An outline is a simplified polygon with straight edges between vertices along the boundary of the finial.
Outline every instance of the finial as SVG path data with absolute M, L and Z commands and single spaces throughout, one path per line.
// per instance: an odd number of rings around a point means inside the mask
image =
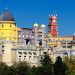
M 57 13 L 56 16 L 58 16 Z
M 50 13 L 49 16 L 50 18 Z

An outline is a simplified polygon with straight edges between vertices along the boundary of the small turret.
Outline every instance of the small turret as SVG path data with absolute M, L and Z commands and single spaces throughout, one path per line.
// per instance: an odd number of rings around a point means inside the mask
M 41 26 L 41 28 L 45 28 L 46 27 L 43 23 Z
M 37 39 L 38 29 L 38 24 L 36 22 L 33 26 L 33 33 L 35 40 L 34 38 L 35 47 L 37 43 Z
M 34 27 L 38 27 L 38 24 L 36 23 L 35 22 Z

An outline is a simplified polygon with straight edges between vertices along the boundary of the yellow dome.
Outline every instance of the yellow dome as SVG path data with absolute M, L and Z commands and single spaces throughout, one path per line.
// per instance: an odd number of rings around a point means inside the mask
M 43 23 L 41 26 L 42 27 L 46 27 Z
M 35 22 L 34 27 L 38 27 L 38 24 L 36 23 Z

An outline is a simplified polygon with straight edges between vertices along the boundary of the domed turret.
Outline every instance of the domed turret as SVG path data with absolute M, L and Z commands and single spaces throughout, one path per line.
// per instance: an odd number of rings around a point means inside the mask
M 17 42 L 18 32 L 18 28 L 16 27 L 16 23 L 13 16 L 12 15 L 6 8 L 5 10 L 0 16 L 0 30 L 1 36 L 0 34 L 1 39 L 6 40 L 12 40 L 13 42 Z
M 43 23 L 41 26 L 42 27 L 46 27 Z
M 38 27 L 38 24 L 36 23 L 35 22 L 34 27 Z
M 0 21 L 15 21 L 14 18 L 11 13 L 7 10 L 5 10 L 4 13 L 2 13 L 0 17 Z

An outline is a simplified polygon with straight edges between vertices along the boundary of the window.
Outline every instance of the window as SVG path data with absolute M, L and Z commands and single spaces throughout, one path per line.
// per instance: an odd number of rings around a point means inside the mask
M 24 60 L 25 62 L 25 57 Z
M 43 52 L 43 54 L 47 54 L 47 52 Z
M 51 40 L 50 38 L 49 41 Z
M 27 56 L 27 52 L 23 52 L 25 56 L 26 54 Z
M 34 61 L 36 58 L 36 56 L 34 56 Z
M 28 51 L 29 55 L 33 55 L 31 54 L 33 53 L 29 52 Z
M 31 39 L 31 36 L 30 37 Z
M 20 54 L 22 54 L 22 52 L 17 52 Z
M 2 41 L 4 39 L 3 36 L 4 38 L 4 33 L 3 32 L 1 33 L 2 37 Z
M 12 37 L 12 33 L 9 33 L 9 37 Z
M 4 45 L 2 45 L 2 48 L 4 48 Z
M 26 44 L 29 44 L 27 43 L 31 40 L 30 39 L 26 39 Z
M 29 56 L 29 61 L 31 58 L 31 56 Z
M 66 48 L 66 46 L 61 46 L 64 48 Z
M 22 57 L 22 52 L 18 52 L 20 57 L 21 55 Z
M 25 55 L 24 57 L 26 57 Z
M 24 58 L 24 62 L 26 58 L 26 57 L 25 55 Z
M 11 23 L 10 25 L 10 29 L 12 27 Z
M 11 38 L 10 39 L 11 41 Z
M 19 57 L 21 57 L 20 55 Z
M 31 37 L 34 38 L 34 36 Z
M 20 34 L 19 37 L 21 36 Z
M 3 23 L 2 25 L 2 29 L 4 27 Z
M 21 39 L 18 39 L 19 42 L 21 42 Z
M 42 41 L 39 41 L 39 45 L 42 45 Z
M 40 58 L 43 59 L 43 57 Z
M 26 35 L 26 38 L 28 38 L 28 35 Z
M 2 54 L 4 54 L 4 50 L 2 50 Z
M 24 35 L 23 36 L 24 38 Z
M 51 55 L 50 53 L 49 55 Z
M 20 63 L 21 59 L 19 56 L 19 61 Z
M 32 54 L 36 55 L 38 54 L 34 53 Z

